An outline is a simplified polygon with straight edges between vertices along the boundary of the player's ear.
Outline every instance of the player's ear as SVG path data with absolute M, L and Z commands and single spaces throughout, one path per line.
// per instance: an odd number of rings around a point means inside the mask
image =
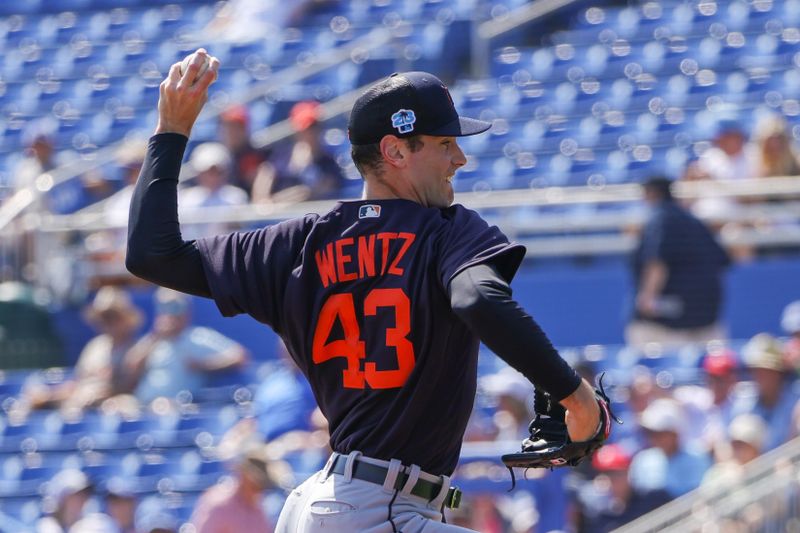
M 396 168 L 401 168 L 405 167 L 408 161 L 408 150 L 406 144 L 399 138 L 393 135 L 385 135 L 380 142 L 380 150 L 385 163 Z

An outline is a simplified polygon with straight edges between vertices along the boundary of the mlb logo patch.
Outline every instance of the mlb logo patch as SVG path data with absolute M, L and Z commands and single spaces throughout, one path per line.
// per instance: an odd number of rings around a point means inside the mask
M 401 134 L 408 133 L 414 130 L 414 123 L 417 121 L 413 110 L 400 109 L 391 116 L 392 126 Z
M 358 215 L 360 219 L 372 218 L 376 218 L 380 217 L 381 207 L 380 205 L 368 204 L 366 205 L 360 206 Z

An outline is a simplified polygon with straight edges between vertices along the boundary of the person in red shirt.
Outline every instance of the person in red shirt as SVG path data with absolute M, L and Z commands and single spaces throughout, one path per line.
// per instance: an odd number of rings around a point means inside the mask
M 253 146 L 250 134 L 250 113 L 245 105 L 236 105 L 228 108 L 219 116 L 219 140 L 231 153 L 233 160 L 230 179 L 231 184 L 241 188 L 251 195 L 252 187 L 260 167 L 265 160 L 266 153 Z

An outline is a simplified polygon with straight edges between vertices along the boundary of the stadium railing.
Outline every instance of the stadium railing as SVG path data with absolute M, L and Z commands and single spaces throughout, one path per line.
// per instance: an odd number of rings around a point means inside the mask
M 701 488 L 691 492 L 614 531 L 614 533 L 683 533 L 699 531 L 791 531 L 789 524 L 796 524 L 800 511 L 800 437 L 795 439 L 757 458 L 744 466 L 742 478 L 735 483 L 721 483 L 709 488 Z

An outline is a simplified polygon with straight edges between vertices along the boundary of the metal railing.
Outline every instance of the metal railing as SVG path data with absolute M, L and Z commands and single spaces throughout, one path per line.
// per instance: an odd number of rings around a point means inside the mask
M 734 483 L 723 483 L 697 489 L 615 530 L 614 533 L 687 533 L 713 531 L 723 533 L 727 531 L 760 533 L 797 531 L 800 526 L 800 437 L 795 439 L 761 456 L 742 467 L 742 476 Z

